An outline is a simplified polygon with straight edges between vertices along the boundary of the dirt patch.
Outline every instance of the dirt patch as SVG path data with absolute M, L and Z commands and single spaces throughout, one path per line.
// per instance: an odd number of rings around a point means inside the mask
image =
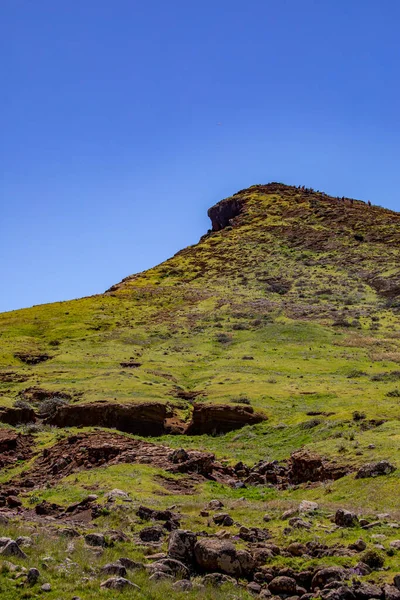
M 0 372 L 0 383 L 19 383 L 27 381 L 30 377 L 27 375 L 21 374 L 11 371 L 7 371 L 5 372 Z
M 100 467 L 123 463 L 138 464 L 147 464 L 174 473 L 183 473 L 197 476 L 195 481 L 203 481 L 207 479 L 225 480 L 224 472 L 212 453 L 193 451 L 188 451 L 176 462 L 175 453 L 167 446 L 153 444 L 140 440 L 135 440 L 122 435 L 103 432 L 97 432 L 92 434 L 84 433 L 70 436 L 50 448 L 46 448 L 36 460 L 31 469 L 27 472 L 13 480 L 12 485 L 20 487 L 42 487 L 49 484 L 54 484 L 61 479 L 75 472 Z
M 40 405 L 43 401 L 56 398 L 59 398 L 67 400 L 72 400 L 73 395 L 67 392 L 63 391 L 54 391 L 48 390 L 34 386 L 21 390 L 18 395 L 22 399 L 29 403 L 33 405 Z M 73 394 L 76 395 L 81 395 L 79 394 Z
M 0 468 L 3 468 L 12 464 L 20 460 L 28 460 L 32 455 L 33 438 L 29 435 L 23 435 L 7 429 L 0 429 Z

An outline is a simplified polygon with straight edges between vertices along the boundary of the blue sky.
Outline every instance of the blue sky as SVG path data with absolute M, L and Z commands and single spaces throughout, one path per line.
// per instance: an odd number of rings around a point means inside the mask
M 396 0 L 201 0 L 139 0 L 2 0 L 0 4 L 0 206 L 0 311 L 98 293 L 128 275 L 155 265 L 198 239 L 208 229 L 207 208 L 220 199 L 250 185 L 272 181 L 307 185 L 333 194 L 353 196 L 400 211 L 399 181 L 400 137 L 399 35 L 400 3 Z

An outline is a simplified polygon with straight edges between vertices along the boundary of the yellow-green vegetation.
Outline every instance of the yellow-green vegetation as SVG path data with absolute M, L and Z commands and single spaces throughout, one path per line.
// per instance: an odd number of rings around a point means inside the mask
M 273 184 L 252 187 L 224 202 L 241 201 L 241 208 L 219 231 L 209 231 L 200 241 L 153 269 L 127 278 L 101 295 L 0 314 L 0 405 L 11 408 L 17 400 L 27 402 L 26 388 L 40 388 L 54 393 L 69 394 L 71 403 L 90 403 L 97 400 L 128 402 L 155 400 L 167 403 L 183 418 L 189 420 L 193 402 L 245 403 L 269 417 L 265 422 L 220 436 L 163 436 L 152 441 L 172 446 L 208 450 L 231 465 L 240 460 L 250 465 L 259 460 L 283 460 L 302 447 L 355 469 L 365 463 L 386 459 L 400 469 L 400 214 L 378 207 L 301 188 Z M 329 545 L 347 545 L 361 537 L 373 548 L 375 529 L 332 530 L 331 514 L 340 506 L 370 517 L 384 511 L 391 515 L 379 528 L 387 570 L 375 577 L 387 582 L 399 568 L 399 550 L 390 550 L 390 541 L 400 536 L 389 522 L 400 518 L 398 501 L 399 471 L 383 477 L 355 480 L 354 472 L 333 483 L 280 490 L 263 485 L 236 489 L 214 482 L 198 484 L 191 495 L 177 497 L 162 485 L 162 472 L 147 465 L 121 464 L 74 473 L 51 489 L 33 490 L 23 497 L 24 506 L 44 500 L 63 505 L 82 500 L 89 493 L 96 493 L 102 503 L 106 492 L 117 487 L 129 493 L 132 503 L 117 502 L 117 509 L 96 519 L 96 529 L 123 529 L 135 535 L 142 525 L 134 514 L 139 503 L 162 509 L 174 505 L 182 515 L 182 528 L 215 533 L 218 529 L 209 519 L 198 514 L 212 498 L 220 498 L 237 523 L 268 528 L 275 544 L 282 545 L 316 539 Z M 80 539 L 68 551 L 68 540 L 40 534 L 34 551 L 27 550 L 30 566 L 38 566 L 39 557 L 50 553 L 58 566 L 68 556 L 88 578 L 76 584 L 73 572 L 62 573 L 50 564 L 46 569 L 46 579 L 55 586 L 48 599 L 78 595 L 83 600 L 98 597 L 100 566 L 125 554 L 142 561 L 147 550 L 126 541 L 95 555 Z M 312 517 L 313 529 L 284 534 L 287 523 L 280 518 L 283 510 L 298 505 L 302 499 L 317 501 L 320 507 Z M 125 598 L 160 598 L 170 591 L 167 583 L 152 584 L 141 571 L 131 578 L 143 590 L 121 592 Z M 1 599 L 37 598 L 37 588 L 18 592 L 18 580 L 3 567 L 0 588 Z M 51 447 L 60 433 L 46 428 L 34 436 L 37 451 Z M 275 557 L 274 562 L 301 570 L 315 565 L 316 559 Z M 0 472 L 2 485 L 32 465 L 33 460 Z M 176 598 L 213 598 L 216 591 L 174 592 Z M 323 564 L 355 565 L 358 557 L 324 557 Z M 228 588 L 217 597 L 248 597 L 245 589 Z M 28 525 L 15 523 L 15 535 Z M 262 518 L 267 511 L 272 519 L 266 526 Z M 193 400 L 181 392 L 198 392 Z M 41 355 L 45 360 L 28 364 Z M 120 366 L 134 361 L 135 367 Z

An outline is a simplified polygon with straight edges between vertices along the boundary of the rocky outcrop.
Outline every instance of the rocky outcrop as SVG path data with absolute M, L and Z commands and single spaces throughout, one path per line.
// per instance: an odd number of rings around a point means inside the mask
M 199 539 L 194 548 L 195 563 L 198 569 L 204 572 L 219 572 L 236 577 L 247 577 L 251 574 L 255 567 L 255 561 L 248 551 L 236 549 L 233 543 L 227 541 L 209 538 Z
M 395 471 L 397 468 L 386 460 L 383 460 L 378 462 L 373 463 L 369 463 L 361 467 L 358 471 L 356 475 L 356 479 L 374 477 L 388 475 Z
M 189 435 L 194 435 L 216 433 L 224 433 L 238 429 L 248 425 L 253 425 L 261 422 L 267 419 L 267 417 L 259 413 L 254 412 L 254 410 L 251 406 L 243 405 L 232 405 L 226 404 L 218 405 L 197 403 L 194 406 L 191 423 L 186 432 Z
M 46 419 L 46 424 L 61 427 L 86 426 L 97 426 L 111 428 L 115 428 L 120 431 L 147 436 L 155 436 L 162 435 L 165 431 L 165 420 L 168 414 L 168 409 L 165 404 L 152 402 L 122 404 L 99 401 L 88 404 L 67 405 L 59 407 L 55 414 Z
M 8 424 L 14 426 L 22 424 L 32 423 L 36 421 L 36 416 L 34 410 L 30 408 L 5 407 L 0 409 L 0 422 Z
M 232 220 L 239 215 L 240 215 L 243 209 L 245 202 L 244 198 L 239 196 L 235 196 L 221 201 L 208 210 L 208 215 L 211 221 L 213 231 L 218 231 L 232 224 Z
M 335 480 L 340 478 L 347 474 L 348 470 L 344 465 L 337 465 L 334 461 L 328 462 L 318 455 L 304 450 L 299 450 L 291 455 L 289 462 L 289 468 L 288 477 L 291 482 L 296 484 L 329 480 Z

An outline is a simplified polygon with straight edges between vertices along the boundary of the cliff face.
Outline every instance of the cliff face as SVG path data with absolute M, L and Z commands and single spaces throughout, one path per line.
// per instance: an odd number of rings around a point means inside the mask
M 211 221 L 213 231 L 219 231 L 230 225 L 233 219 L 241 214 L 245 203 L 244 198 L 239 196 L 226 199 L 218 203 L 209 209 L 207 213 Z

